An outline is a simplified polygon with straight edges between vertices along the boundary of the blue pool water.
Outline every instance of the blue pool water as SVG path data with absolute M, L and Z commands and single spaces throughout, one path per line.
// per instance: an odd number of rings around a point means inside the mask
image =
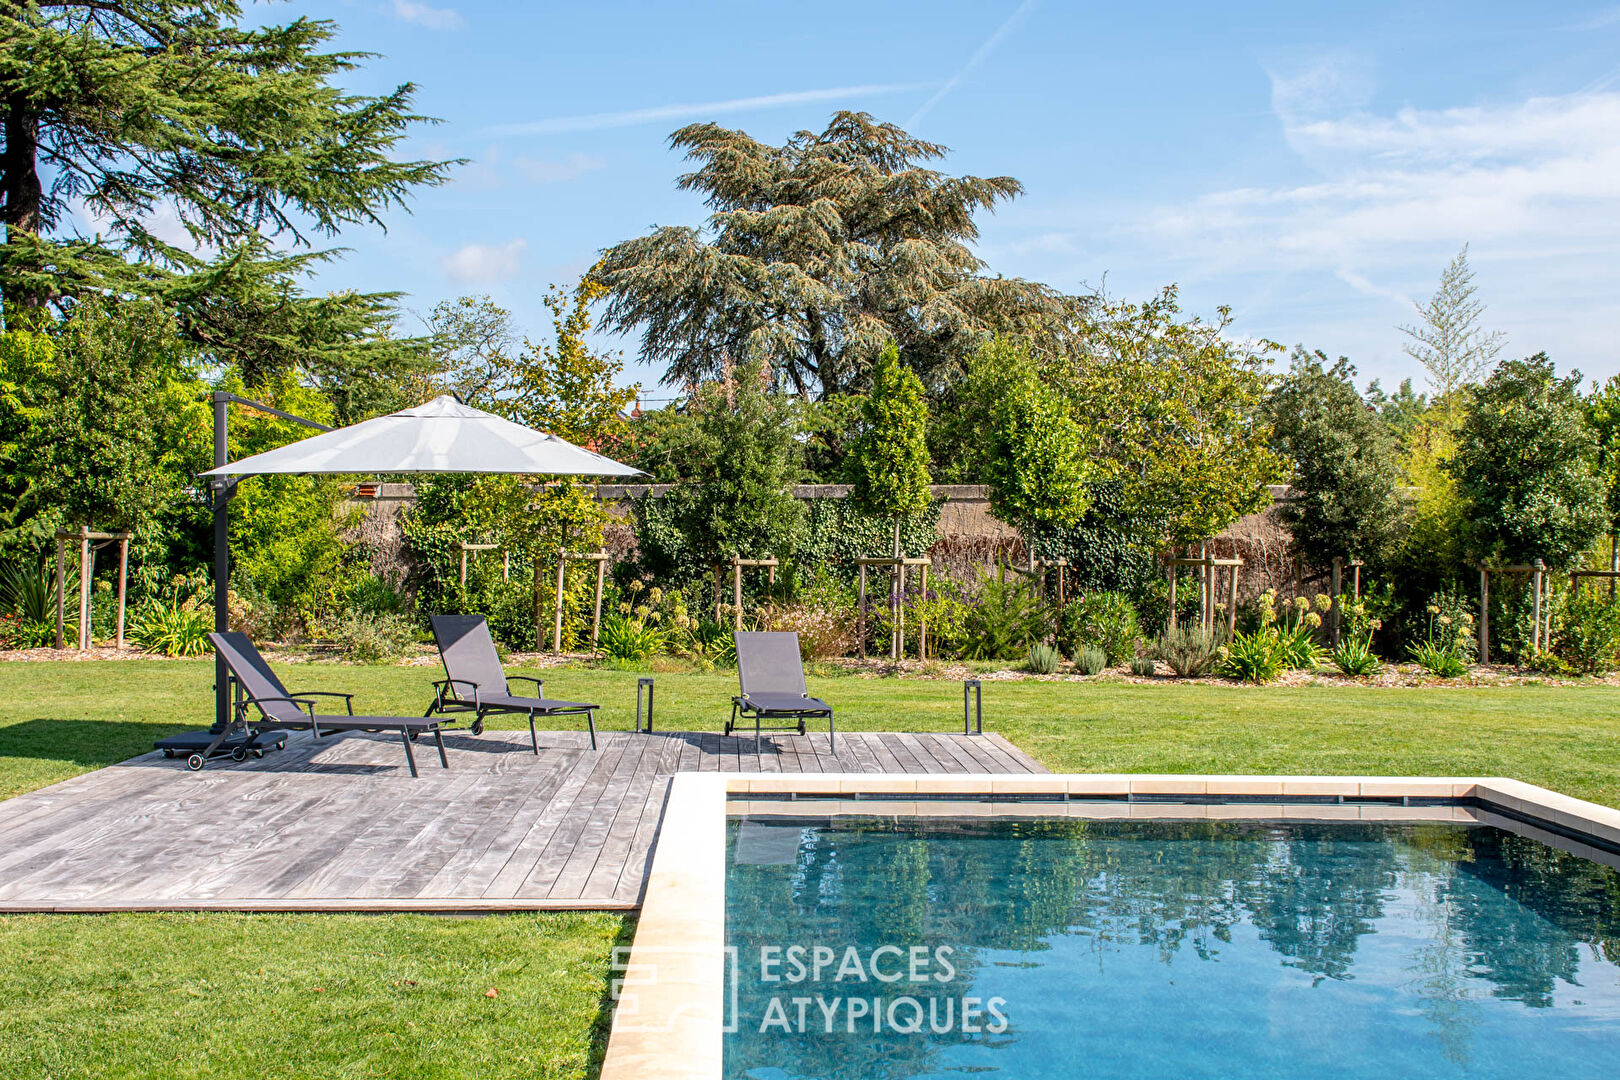
M 975 1077 L 1176 1080 L 1407 1078 L 1613 1078 L 1620 1069 L 1620 874 L 1505 830 L 1475 825 L 841 818 L 732 820 L 728 839 L 727 936 L 736 953 L 736 1029 L 725 1037 L 725 1073 L 732 1080 L 891 1080 Z

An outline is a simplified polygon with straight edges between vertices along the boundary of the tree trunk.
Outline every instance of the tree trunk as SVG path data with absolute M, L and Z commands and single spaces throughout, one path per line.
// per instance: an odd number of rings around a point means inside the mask
M 38 114 L 26 110 L 20 100 L 12 99 L 5 102 L 4 149 L 0 156 L 0 224 L 4 224 L 7 243 L 14 239 L 13 230 L 37 234 L 41 226 L 42 187 L 37 167 Z M 8 281 L 3 290 L 5 305 L 36 307 L 42 300 L 41 295 L 23 292 Z

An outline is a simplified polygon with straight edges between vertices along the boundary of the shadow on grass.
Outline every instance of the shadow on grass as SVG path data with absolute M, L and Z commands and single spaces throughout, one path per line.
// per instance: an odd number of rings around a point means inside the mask
M 587 1072 L 588 1080 L 598 1080 L 601 1070 L 612 1022 L 614 1005 L 612 986 L 614 981 L 622 975 L 621 971 L 615 970 L 612 957 L 616 955 L 627 956 L 634 939 L 637 922 L 636 915 L 627 913 L 623 919 L 614 941 L 605 972 L 604 991 L 599 1003 L 596 1017 L 592 1027 L 590 1053 Z
M 105 766 L 151 751 L 155 740 L 186 730 L 193 724 L 37 718 L 0 727 L 0 757 L 7 757 L 68 762 L 81 767 Z

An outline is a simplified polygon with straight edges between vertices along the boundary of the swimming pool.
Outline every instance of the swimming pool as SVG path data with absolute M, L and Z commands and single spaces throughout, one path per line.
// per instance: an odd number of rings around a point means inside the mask
M 1442 822 L 1146 820 L 762 816 L 727 821 L 724 936 L 733 953 L 734 1001 L 724 1042 L 724 1076 L 738 1080 L 901 1080 L 987 1074 L 1033 1080 L 1051 1077 L 1141 1078 L 1608 1077 L 1620 1060 L 1620 875 L 1608 867 L 1492 825 Z

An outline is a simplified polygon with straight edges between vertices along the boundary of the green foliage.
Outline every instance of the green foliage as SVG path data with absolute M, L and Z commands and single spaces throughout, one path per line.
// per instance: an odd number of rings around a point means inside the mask
M 1481 376 L 1504 346 L 1506 336 L 1499 332 L 1486 332 L 1479 323 L 1485 307 L 1478 301 L 1465 246 L 1443 271 L 1439 288 L 1426 305 L 1416 305 L 1422 323 L 1399 327 L 1410 340 L 1403 348 L 1407 355 L 1422 364 L 1439 399 L 1444 399 Z
M 901 365 L 898 349 L 892 342 L 884 348 L 873 371 L 872 387 L 861 403 L 859 432 L 846 461 L 852 485 L 851 502 L 856 509 L 874 517 L 894 519 L 898 530 L 899 519 L 916 516 L 930 509 L 929 464 L 926 436 L 927 412 L 921 379 Z
M 1027 579 L 1017 575 L 1005 578 L 981 575 L 976 593 L 968 604 L 963 631 L 963 655 L 969 659 L 1010 660 L 1024 657 L 1031 645 L 1044 640 L 1051 634 L 1053 619 L 1049 606 Z
M 682 533 L 694 562 L 712 567 L 737 554 L 746 557 L 790 552 L 804 529 L 804 511 L 791 490 L 799 477 L 801 452 L 797 439 L 797 418 L 790 404 L 767 389 L 762 368 L 754 364 L 737 370 L 736 379 L 700 386 L 690 406 L 695 421 L 679 453 L 681 482 L 666 496 L 672 524 Z
M 1223 307 L 1216 323 L 1181 317 L 1176 290 L 1172 286 L 1144 303 L 1099 302 L 1082 319 L 1083 340 L 1071 350 L 1065 389 L 1075 416 L 1095 425 L 1100 477 L 1120 483 L 1122 508 L 1131 519 L 1159 523 L 1159 534 L 1180 545 L 1213 537 L 1237 518 L 1262 508 L 1268 499 L 1266 485 L 1282 477 L 1283 464 L 1269 446 L 1270 433 L 1260 410 L 1267 387 L 1268 342 L 1253 348 L 1227 335 L 1230 313 Z
M 1598 450 L 1577 393 L 1578 376 L 1558 379 L 1551 360 L 1541 353 L 1529 359 L 1504 361 L 1484 384 L 1472 392 L 1464 410 L 1457 450 L 1449 466 L 1467 508 L 1468 553 L 1477 561 L 1524 563 L 1541 559 L 1554 568 L 1567 566 L 1603 534 L 1609 521 L 1607 493 L 1594 465 Z
M 1101 648 L 1087 646 L 1081 648 L 1073 658 L 1075 667 L 1078 673 L 1082 675 L 1091 676 L 1099 674 L 1110 665 L 1106 654 Z
M 1018 194 L 1022 186 L 1013 178 L 950 177 L 923 166 L 946 151 L 862 113 L 840 111 L 823 132 L 799 132 L 781 146 L 770 146 L 711 122 L 676 130 L 670 143 L 699 164 L 678 183 L 702 194 L 713 212 L 707 230 L 668 226 L 609 248 L 597 273 L 610 290 L 604 329 L 642 332 L 641 358 L 666 368 L 665 382 L 678 385 L 719 376 L 726 357 L 754 356 L 766 361 L 778 380 L 802 396 L 832 397 L 861 390 L 882 349 L 892 341 L 932 389 L 959 373 L 968 353 L 992 332 L 1034 315 L 1058 317 L 1063 305 L 1047 288 L 1019 280 L 985 275 L 971 247 L 978 234 L 974 215 Z
M 79 305 L 74 317 L 57 326 L 52 359 L 30 390 L 31 421 L 19 439 L 15 478 L 28 484 L 9 513 L 16 523 L 36 516 L 43 521 L 104 530 L 129 529 L 136 534 L 136 559 L 148 556 L 153 544 L 161 551 L 165 542 L 165 511 L 183 498 L 183 489 L 191 484 L 186 460 L 177 453 L 186 404 L 201 393 L 188 348 L 180 341 L 172 318 L 152 304 L 134 301 L 115 304 L 92 300 Z
M 1199 627 L 1184 624 L 1163 632 L 1153 642 L 1151 655 L 1166 663 L 1178 677 L 1200 677 L 1209 673 L 1219 661 L 1219 650 L 1213 636 Z
M 302 296 L 295 283 L 330 252 L 271 252 L 272 236 L 285 247 L 307 246 L 310 233 L 333 235 L 349 224 L 380 223 L 387 208 L 401 205 L 412 187 L 443 182 L 452 163 L 402 160 L 396 150 L 421 118 L 411 111 L 409 83 L 376 97 L 342 91 L 365 53 L 322 50 L 338 31 L 329 21 L 299 18 L 284 25 L 243 25 L 241 5 L 231 0 L 184 4 L 108 0 L 96 3 L 12 4 L 0 10 L 0 94 L 11 133 L 0 155 L 0 189 L 8 193 L 0 218 L 7 236 L 0 252 L 0 283 L 9 309 L 55 300 L 62 309 L 91 294 L 150 299 L 175 314 L 185 337 L 210 351 L 218 365 L 237 365 L 250 383 L 293 368 L 330 391 L 345 419 L 389 385 L 382 371 L 420 355 L 420 345 L 390 335 L 394 295 L 342 293 Z M 218 253 L 207 264 L 187 246 L 165 243 L 147 228 L 158 206 L 172 208 L 197 247 Z M 76 204 L 86 208 L 98 226 L 96 237 L 60 236 Z
M 1383 664 L 1371 647 L 1371 634 L 1342 636 L 1339 646 L 1332 651 L 1330 658 L 1332 662 L 1343 674 L 1353 677 L 1368 677 L 1382 672 Z
M 1038 643 L 1030 647 L 1026 667 L 1031 673 L 1039 675 L 1050 675 L 1056 672 L 1061 659 L 1058 649 L 1053 645 L 1042 643 Z
M 1221 673 L 1232 679 L 1259 684 L 1271 682 L 1278 678 L 1288 667 L 1282 651 L 1279 647 L 1277 631 L 1274 627 L 1265 627 L 1249 633 L 1237 633 L 1226 648 L 1226 654 L 1220 663 Z
M 1620 660 L 1620 600 L 1610 597 L 1607 592 L 1586 589 L 1559 606 L 1552 621 L 1552 652 L 1578 673 L 1601 674 L 1613 669 Z
M 54 572 L 48 564 L 29 559 L 12 561 L 0 564 L 0 612 L 15 615 L 25 623 L 46 623 L 54 620 L 55 608 L 55 589 Z M 69 591 L 77 591 L 77 572 L 70 574 L 67 584 Z
M 1600 386 L 1594 384 L 1592 392 L 1582 399 L 1587 425 L 1592 432 L 1595 446 L 1595 467 L 1605 492 L 1609 524 L 1612 533 L 1620 524 L 1620 375 L 1616 375 Z
M 590 305 L 604 290 L 587 275 L 571 293 L 553 284 L 541 300 L 552 314 L 553 332 L 551 341 L 538 344 L 526 341 L 503 384 L 495 388 L 491 408 L 516 422 L 553 434 L 577 445 L 588 446 L 613 439 L 622 424 L 621 412 L 636 399 L 641 389 L 638 384 L 615 385 L 624 368 L 620 355 L 592 349 L 587 339 L 591 326 Z
M 1139 655 L 1132 658 L 1130 662 L 1130 671 L 1134 676 L 1146 678 L 1155 676 L 1157 671 L 1156 663 L 1153 657 L 1145 655 Z
M 342 615 L 332 624 L 331 637 L 350 659 L 362 663 L 375 663 L 395 660 L 403 656 L 417 640 L 416 622 L 403 614 L 358 610 L 353 610 Z
M 181 601 L 173 598 L 166 600 L 150 600 L 136 611 L 128 629 L 127 636 L 130 641 L 150 652 L 173 657 L 184 657 L 200 655 L 211 650 L 207 635 L 213 628 L 211 613 L 194 600 Z
M 1335 557 L 1357 557 L 1381 567 L 1405 535 L 1406 514 L 1394 437 L 1388 425 L 1370 409 L 1353 384 L 1355 370 L 1344 357 L 1328 368 L 1325 354 L 1296 349 L 1291 372 L 1266 400 L 1266 413 L 1273 432 L 1273 444 L 1292 468 L 1293 498 L 1279 507 L 1280 516 L 1289 527 L 1294 548 L 1314 567 L 1327 567 Z
M 1468 664 L 1457 652 L 1454 648 L 1432 639 L 1411 643 L 1408 648 L 1409 657 L 1420 667 L 1431 674 L 1443 678 L 1456 678 L 1468 673 Z
M 1074 658 L 1083 647 L 1092 646 L 1102 649 L 1109 665 L 1118 664 L 1134 653 L 1141 635 L 1137 613 L 1129 598 L 1119 592 L 1089 591 L 1070 602 L 1062 612 L 1059 639 L 1066 654 Z
M 1089 494 L 1086 484 L 1090 470 L 1087 433 L 1073 417 L 1063 396 L 1044 380 L 1026 348 L 999 339 L 983 347 L 973 359 L 965 395 L 977 402 L 976 411 L 986 419 L 978 467 L 981 479 L 989 488 L 990 508 L 997 517 L 1029 533 L 1044 526 L 1074 526 L 1085 511 Z
M 612 613 L 604 616 L 600 627 L 599 646 L 606 658 L 621 661 L 644 661 L 665 652 L 669 643 L 666 633 L 639 617 Z

